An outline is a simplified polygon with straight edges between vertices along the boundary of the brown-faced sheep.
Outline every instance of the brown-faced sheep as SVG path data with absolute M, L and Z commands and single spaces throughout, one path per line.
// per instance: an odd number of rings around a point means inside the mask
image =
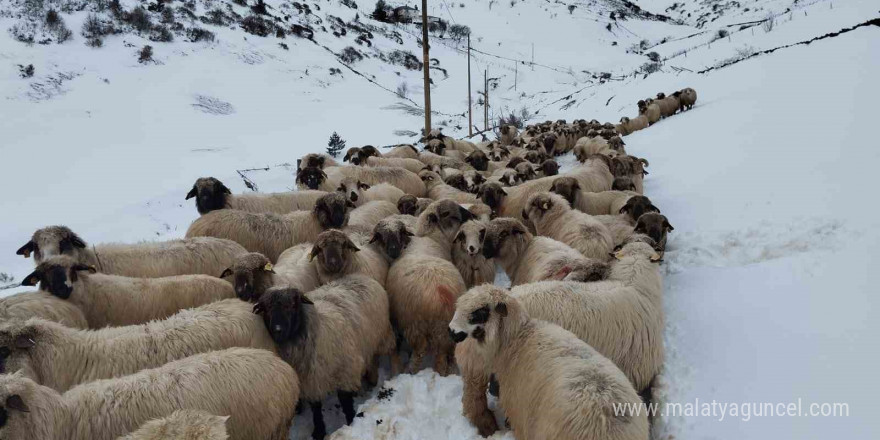
M 383 354 L 394 355 L 395 341 L 389 318 L 388 297 L 383 287 L 369 277 L 353 275 L 329 283 L 309 293 L 307 298 L 301 291 L 290 288 L 272 288 L 263 295 L 254 307 L 254 312 L 262 316 L 266 327 L 278 346 L 279 355 L 299 373 L 302 400 L 310 404 L 313 414 L 314 429 L 312 438 L 323 439 L 326 434 L 321 401 L 332 392 L 337 392 L 347 423 L 350 424 L 355 416 L 353 397 L 361 387 L 361 381 L 365 373 L 369 372 L 371 382 L 376 380 L 375 358 Z
M 483 242 L 483 255 L 487 258 L 493 258 L 504 269 L 511 281 L 512 286 L 544 280 L 562 279 L 573 270 L 581 268 L 593 268 L 596 274 L 595 279 L 603 279 L 607 264 L 591 260 L 565 244 L 547 237 L 534 237 L 520 221 L 510 218 L 497 218 L 489 222 Z
M 552 238 L 567 245 L 580 252 L 585 256 L 600 261 L 607 260 L 609 254 L 614 247 L 610 231 L 603 224 L 588 214 L 571 208 L 566 200 L 558 194 L 547 192 L 542 192 L 532 195 L 529 199 L 522 215 L 525 220 L 533 224 L 538 235 Z
M 0 321 L 7 322 L 13 320 L 24 320 L 32 318 L 38 318 L 59 323 L 68 327 L 83 329 L 88 328 L 88 323 L 82 311 L 74 304 L 51 295 L 45 292 L 24 292 L 0 299 Z
M 626 131 L 630 134 L 648 127 L 648 117 L 643 114 L 631 119 L 626 117 L 621 118 L 620 123 L 626 127 Z
M 612 184 L 612 191 L 629 191 L 636 192 L 636 186 L 631 177 L 627 176 L 614 177 L 615 178 Z
M 464 153 L 465 155 L 470 153 L 477 149 L 476 145 L 469 141 L 463 140 L 458 140 L 445 135 L 438 130 L 432 130 L 426 138 L 426 144 L 431 142 L 433 140 L 439 140 L 443 145 L 446 150 L 455 150 Z
M 658 212 L 649 212 L 638 217 L 633 233 L 646 235 L 652 239 L 656 244 L 655 249 L 659 251 L 662 256 L 665 251 L 668 232 L 675 230 L 666 217 Z
M 518 130 L 516 126 L 509 124 L 504 124 L 500 129 L 500 142 L 502 146 L 506 146 L 511 144 L 518 134 Z
M 314 261 L 321 284 L 325 284 L 329 282 L 348 275 L 359 274 L 367 276 L 377 281 L 384 287 L 388 270 L 388 264 L 384 257 L 367 245 L 366 240 L 358 245 L 344 232 L 337 230 L 327 230 L 318 236 L 308 258 Z
M 0 425 L 0 437 L 11 439 L 70 440 L 113 440 L 134 430 L 149 420 L 167 416 L 180 409 L 198 409 L 217 414 L 231 414 L 227 424 L 231 439 L 287 440 L 299 393 L 299 385 L 296 372 L 275 354 L 265 350 L 235 348 L 196 355 L 169 363 L 164 366 L 116 379 L 103 380 L 81 385 L 63 394 L 34 382 L 18 374 L 0 375 L 0 401 L 4 402 L 4 424 Z
M 28 378 L 62 393 L 79 384 L 133 374 L 144 369 L 153 368 L 200 353 L 235 347 L 248 347 L 275 351 L 275 346 L 261 320 L 253 314 L 251 305 L 233 298 L 182 311 L 166 319 L 153 321 L 146 324 L 90 330 L 71 329 L 59 324 L 39 319 L 12 322 L 0 326 L 0 351 L 5 347 L 8 353 L 0 362 L 0 371 L 12 372 L 21 370 Z
M 410 226 L 402 219 L 411 216 L 401 215 L 398 216 L 392 216 L 382 220 L 376 225 L 369 243 L 374 244 L 379 247 L 383 254 L 389 262 L 398 259 L 405 248 L 406 249 L 414 235 L 415 223 Z
M 196 197 L 196 205 L 198 212 L 202 214 L 221 209 L 233 209 L 256 213 L 269 212 L 284 214 L 294 211 L 312 209 L 318 199 L 327 193 L 323 191 L 306 190 L 280 193 L 255 193 L 236 195 L 232 195 L 231 191 L 220 181 L 212 177 L 198 178 L 190 191 L 186 196 L 186 200 Z
M 517 174 L 518 180 L 522 182 L 526 182 L 537 178 L 537 174 L 535 171 L 534 167 L 531 163 L 525 162 L 517 165 L 514 169 Z
M 469 154 L 465 159 L 465 162 L 472 166 L 476 171 L 493 172 L 499 169 L 504 168 L 504 164 L 497 162 L 492 162 L 486 153 L 481 150 L 475 150 Z
M 231 416 L 216 416 L 200 410 L 178 410 L 167 417 L 147 422 L 134 432 L 118 439 L 119 440 L 228 440 L 226 422 Z
M 314 167 L 322 169 L 328 166 L 338 166 L 339 164 L 336 160 L 327 154 L 310 153 L 297 160 L 297 173 L 308 167 Z M 349 154 L 347 154 L 344 160 L 348 160 Z
M 89 246 L 80 237 L 65 226 L 49 226 L 36 231 L 30 241 L 19 249 L 17 253 L 27 258 L 33 253 L 35 263 L 39 264 L 47 258 L 57 255 L 69 255 L 78 262 L 87 266 L 93 266 L 103 273 L 134 277 L 150 278 L 189 274 L 206 274 L 215 276 L 231 264 L 237 256 L 247 252 L 242 246 L 230 240 L 206 237 L 160 242 L 147 242 L 131 244 L 108 243 Z
M 557 161 L 553 159 L 548 159 L 541 163 L 539 167 L 540 172 L 542 177 L 546 177 L 555 176 L 559 174 L 559 165 Z
M 640 115 L 645 115 L 648 121 L 648 125 L 652 125 L 661 119 L 661 111 L 659 105 L 655 103 L 651 103 L 650 105 L 646 105 L 644 109 L 639 110 Z
M 482 252 L 482 242 L 486 232 L 486 222 L 478 220 L 472 220 L 463 224 L 453 240 L 452 253 L 452 262 L 458 269 L 467 287 L 469 288 L 486 283 L 492 283 L 495 278 L 495 267 L 494 260 L 486 258 Z
M 508 187 L 515 186 L 522 182 L 517 172 L 512 169 L 506 168 L 497 172 L 491 177 L 486 182 L 494 182 L 499 184 L 503 187 Z M 479 195 L 481 187 L 476 190 Z
M 661 99 L 658 94 L 658 100 L 654 102 L 659 106 L 661 112 L 661 116 L 665 118 L 673 115 L 680 109 L 681 105 L 681 101 L 678 95 L 681 93 L 677 92 L 670 96 L 667 96 Z
M 202 236 L 223 238 L 235 241 L 249 251 L 261 253 L 274 262 L 284 250 L 297 244 L 313 240 L 322 230 L 343 228 L 348 224 L 349 214 L 354 205 L 342 193 L 330 193 L 317 200 L 313 211 L 298 211 L 284 215 L 269 213 L 257 214 L 234 210 L 221 210 L 212 212 L 202 216 L 191 224 L 186 234 L 187 238 Z M 219 272 L 232 265 L 230 260 Z
M 359 207 L 369 202 L 376 201 L 384 201 L 392 203 L 397 203 L 401 197 L 405 195 L 403 191 L 392 185 L 385 183 L 374 185 L 370 185 L 351 178 L 347 178 L 342 181 L 336 191 L 343 193 L 355 206 Z
M 76 262 L 73 258 L 63 255 L 49 258 L 38 265 L 35 270 L 22 281 L 22 285 L 31 286 L 39 284 L 40 290 L 69 301 L 81 310 L 90 328 L 100 328 L 110 325 L 116 326 L 140 324 L 155 319 L 163 319 L 176 313 L 180 310 L 234 297 L 233 286 L 215 276 L 201 275 L 189 275 L 155 278 L 135 278 L 96 273 L 94 268 Z
M 556 325 L 531 317 L 521 304 L 505 290 L 491 285 L 484 285 L 472 289 L 457 301 L 455 314 L 449 325 L 449 333 L 457 343 L 472 338 L 476 343 L 455 354 L 478 356 L 477 360 L 459 358 L 460 363 L 483 363 L 485 370 L 493 372 L 501 385 L 500 403 L 517 437 L 526 439 L 645 440 L 650 435 L 647 414 L 631 412 L 620 414 L 614 411 L 618 405 L 638 406 L 643 403 L 625 375 L 612 362 L 570 332 Z M 478 427 L 480 434 L 492 434 L 497 427 L 486 419 L 466 414 Z M 472 393 L 464 393 L 463 399 L 468 398 Z M 467 409 L 470 402 L 462 401 Z
M 221 274 L 221 278 L 230 277 L 237 297 L 243 301 L 255 302 L 270 288 L 276 286 L 283 286 L 294 287 L 302 291 L 310 291 L 321 285 L 316 266 L 310 261 L 309 255 L 313 247 L 312 243 L 302 243 L 287 249 L 279 257 L 277 263 L 273 265 L 269 259 L 260 253 L 248 253 L 239 257 L 231 267 L 227 269 Z
M 424 147 L 425 151 L 453 159 L 459 161 L 464 161 L 468 153 L 460 150 L 450 148 L 442 141 L 438 139 L 433 139 L 426 142 Z
M 434 201 L 432 199 L 424 198 L 420 198 L 410 195 L 403 195 L 397 202 L 398 212 L 404 215 L 417 216 Z

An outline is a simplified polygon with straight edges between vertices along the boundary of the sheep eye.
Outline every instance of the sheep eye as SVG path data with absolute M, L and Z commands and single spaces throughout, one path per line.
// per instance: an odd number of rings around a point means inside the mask
M 468 320 L 469 324 L 482 324 L 488 321 L 490 312 L 488 305 L 480 308 L 476 310 L 471 313 Z

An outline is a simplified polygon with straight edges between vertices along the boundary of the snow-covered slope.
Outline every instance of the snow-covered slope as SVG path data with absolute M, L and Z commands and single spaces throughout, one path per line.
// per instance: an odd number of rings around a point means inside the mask
M 848 403 L 849 417 L 795 417 L 675 416 L 656 419 L 656 438 L 878 438 L 880 426 L 872 416 L 871 373 L 879 358 L 871 342 L 880 329 L 870 312 L 877 308 L 878 212 L 871 196 L 873 169 L 879 156 L 873 124 L 880 91 L 880 28 L 871 25 L 805 45 L 793 46 L 701 74 L 697 72 L 765 50 L 805 41 L 880 17 L 876 4 L 868 0 L 791 2 L 772 0 L 751 3 L 695 1 L 638 2 L 645 10 L 670 17 L 668 21 L 633 15 L 634 9 L 617 0 L 575 2 L 463 0 L 431 3 L 431 14 L 472 28 L 475 103 L 486 67 L 498 86 L 489 93 L 493 118 L 526 107 L 535 120 L 586 118 L 612 121 L 636 114 L 636 100 L 688 86 L 699 91 L 698 106 L 626 138 L 628 151 L 651 160 L 645 191 L 674 225 L 666 255 L 667 363 L 657 395 L 664 402 L 787 403 Z M 269 168 L 244 172 L 263 192 L 293 188 L 291 164 L 304 153 L 324 150 L 329 134 L 336 131 L 352 145 L 411 142 L 422 125 L 422 118 L 394 107 L 421 105 L 421 73 L 381 60 L 397 49 L 421 56 L 417 27 L 383 24 L 367 18 L 373 4 L 350 7 L 333 0 L 310 3 L 312 14 L 300 14 L 291 3 L 268 1 L 270 11 L 315 28 L 314 40 L 255 36 L 234 28 L 186 22 L 215 32 L 215 42 L 152 42 L 132 32 L 103 38 L 103 48 L 89 48 L 79 30 L 89 10 L 61 14 L 75 38 L 62 44 L 24 45 L 4 30 L 21 22 L 17 3 L 0 0 L 0 189 L 0 272 L 15 278 L 0 284 L 13 284 L 29 273 L 32 263 L 13 254 L 38 226 L 65 223 L 90 242 L 164 239 L 181 236 L 197 212 L 182 199 L 197 176 L 214 175 L 238 192 L 247 191 L 236 169 Z M 361 399 L 364 416 L 335 435 L 342 438 L 455 439 L 479 437 L 460 414 L 460 380 L 423 373 L 394 378 Z M 449 75 L 432 68 L 435 124 L 445 123 L 447 134 L 466 134 L 466 62 L 460 41 L 432 39 L 432 56 Z M 371 47 L 356 44 L 357 31 L 335 38 L 329 15 L 375 27 Z M 228 5 L 245 16 L 246 7 L 217 0 L 194 3 L 196 16 Z M 368 56 L 346 68 L 334 55 L 350 45 Z M 292 438 L 306 438 L 312 427 L 308 411 L 297 418 Z M 139 64 L 136 54 L 145 43 L 153 46 L 155 62 Z M 644 75 L 650 51 L 663 60 L 657 73 Z M 18 64 L 35 66 L 33 78 L 20 78 Z M 328 429 L 342 425 L 330 402 Z M 412 103 L 393 94 L 405 82 Z M 482 129 L 482 106 L 475 106 L 475 125 Z M 609 18 L 623 9 L 631 14 L 624 21 Z M 753 22 L 773 16 L 773 26 Z M 494 437 L 513 438 L 508 431 Z

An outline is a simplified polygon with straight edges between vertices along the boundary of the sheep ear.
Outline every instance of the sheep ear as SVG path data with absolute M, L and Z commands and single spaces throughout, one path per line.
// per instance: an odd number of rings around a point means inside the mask
M 35 248 L 36 247 L 34 242 L 33 241 L 29 241 L 24 245 L 16 251 L 16 255 L 21 255 L 25 257 L 25 258 L 29 258 L 31 253 L 34 252 Z
M 468 210 L 461 206 L 459 206 L 459 210 L 461 218 L 461 222 L 464 223 L 470 220 L 474 219 L 474 215 Z
M 649 258 L 652 263 L 659 263 L 663 261 L 661 256 L 657 253 L 655 251 Z
M 31 348 L 35 346 L 35 341 L 31 337 L 24 335 L 20 335 L 15 338 L 14 344 L 16 348 L 21 349 L 27 349 Z
M 188 200 L 196 196 L 197 194 L 197 187 L 194 185 L 192 189 L 188 192 L 185 198 L 185 200 Z
M 6 407 L 12 409 L 22 412 L 29 413 L 30 411 L 28 407 L 24 402 L 21 397 L 22 396 L 15 394 L 17 395 L 11 395 L 7 397 L 5 404 Z
M 664 225 L 667 229 L 669 231 L 673 231 L 674 229 L 674 227 L 667 221 L 669 220 L 664 220 Z
M 438 218 L 436 214 L 432 213 L 427 216 L 428 223 L 437 223 L 439 219 Z
M 319 170 L 321 175 L 324 180 L 326 180 L 328 177 L 326 173 L 322 170 Z
M 525 233 L 526 232 L 522 229 L 518 227 L 511 230 L 514 235 L 521 235 Z
M 464 235 L 462 231 L 459 231 L 456 235 L 453 240 L 453 242 L 458 242 L 463 240 L 464 236 Z
M 381 236 L 379 234 L 375 233 L 374 233 L 369 242 L 371 244 L 381 240 Z
M 505 303 L 500 303 L 496 305 L 494 310 L 500 315 L 500 316 L 505 317 L 508 315 L 508 311 L 507 306 Z
M 317 159 L 320 166 L 321 167 L 323 168 L 324 165 L 326 160 L 326 157 L 322 156 L 319 156 L 318 159 Z
M 301 167 L 302 159 L 297 159 L 297 175 L 299 172 Z
M 254 305 L 252 310 L 254 314 L 262 315 L 266 311 L 264 306 L 263 305 L 263 304 L 258 302 Z
M 314 302 L 304 295 L 301 296 L 301 301 L 303 304 L 314 305 Z
M 502 193 L 506 195 L 508 195 L 508 193 L 502 186 L 501 191 Z
M 353 242 L 349 239 L 347 239 L 345 245 L 346 247 L 354 252 L 359 252 L 360 250 L 361 249 L 357 247 L 354 242 Z
M 369 184 L 363 183 L 360 181 L 358 181 L 357 184 L 358 188 L 365 191 L 366 190 L 370 189 L 371 187 Z
M 36 270 L 30 274 L 22 280 L 21 285 L 24 286 L 35 286 L 39 283 L 41 279 L 41 274 Z
M 309 262 L 313 261 L 314 258 L 321 252 L 321 248 L 317 245 L 315 245 L 310 252 L 308 258 Z
M 95 266 L 91 265 L 80 264 L 78 263 L 79 264 L 74 264 L 71 268 L 72 270 L 77 271 L 81 271 L 85 270 L 89 272 L 91 274 L 97 273 L 97 269 Z
M 619 210 L 619 214 L 627 213 L 630 212 L 631 208 L 630 205 L 623 205 Z
M 345 206 L 351 208 L 356 208 L 356 205 L 351 201 L 346 199 Z
M 231 268 L 228 268 L 224 270 L 219 277 L 220 279 L 225 278 L 225 277 L 233 275 L 233 272 Z
M 232 194 L 230 189 L 224 185 L 225 184 L 220 183 L 220 187 L 222 191 L 226 194 Z
M 413 233 L 407 229 L 404 229 L 404 235 L 405 235 L 409 237 L 413 237 L 414 235 L 414 233 Z

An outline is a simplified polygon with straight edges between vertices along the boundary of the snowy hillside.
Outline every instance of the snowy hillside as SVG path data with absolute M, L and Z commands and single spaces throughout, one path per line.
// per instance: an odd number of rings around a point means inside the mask
M 665 258 L 666 364 L 657 398 L 662 402 L 791 403 L 847 403 L 849 417 L 679 416 L 655 418 L 654 434 L 657 439 L 878 438 L 880 425 L 873 416 L 872 374 L 880 358 L 873 342 L 880 326 L 870 313 L 880 307 L 877 295 L 880 234 L 871 189 L 880 152 L 874 128 L 880 94 L 880 11 L 874 1 L 637 1 L 462 0 L 431 2 L 429 14 L 471 28 L 475 128 L 483 130 L 482 71 L 489 70 L 491 126 L 500 116 L 525 109 L 532 121 L 581 118 L 611 121 L 636 114 L 637 100 L 689 86 L 699 91 L 697 107 L 625 138 L 628 152 L 651 161 L 644 191 L 674 224 Z M 371 20 L 374 3 L 267 0 L 265 14 L 254 13 L 252 6 L 219 0 L 172 1 L 173 23 L 164 23 L 174 41 L 160 42 L 163 13 L 146 11 L 154 27 L 141 31 L 114 17 L 109 2 L 0 0 L 0 214 L 0 288 L 0 296 L 26 290 L 14 286 L 32 270 L 32 262 L 14 254 L 37 227 L 65 223 L 91 243 L 179 238 L 198 213 L 184 198 L 197 176 L 216 176 L 237 192 L 247 191 L 242 174 L 264 192 L 294 188 L 292 165 L 304 153 L 323 151 L 334 130 L 352 146 L 416 142 L 421 125 L 422 71 L 407 69 L 405 52 L 421 58 L 418 27 Z M 461 414 L 461 380 L 424 372 L 393 378 L 361 397 L 363 417 L 335 433 L 336 438 L 451 439 L 480 438 Z M 451 135 L 467 135 L 467 61 L 464 41 L 438 32 L 431 39 L 433 121 Z M 121 31 L 101 37 L 101 47 L 91 47 L 81 29 L 91 14 Z M 265 37 L 246 32 L 240 23 L 251 14 L 263 17 L 275 32 Z M 45 13 L 56 8 L 73 38 L 58 44 L 59 28 L 46 26 Z M 291 438 L 307 438 L 312 426 L 308 411 L 297 417 Z M 330 430 L 343 424 L 333 399 L 325 406 Z M 153 46 L 152 60 L 137 60 L 144 45 Z M 131 12 L 140 2 L 123 0 L 120 7 Z M 32 45 L 15 40 L 33 34 Z M 514 438 L 509 431 L 492 438 Z

